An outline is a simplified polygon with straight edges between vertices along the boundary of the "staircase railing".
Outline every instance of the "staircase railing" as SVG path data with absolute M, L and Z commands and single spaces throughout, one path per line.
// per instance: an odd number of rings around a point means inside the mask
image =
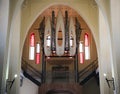
M 34 67 L 29 64 L 28 63 L 28 62 L 23 59 L 22 60 L 22 69 L 25 75 L 26 73 L 27 75 L 27 77 L 31 79 L 29 80 L 34 80 L 32 81 L 38 85 L 40 85 L 42 82 L 42 77 L 43 79 L 42 74 L 42 73 L 34 68 Z M 78 75 L 79 83 L 80 83 L 84 84 L 86 79 L 89 80 L 90 76 L 92 76 L 95 72 L 98 67 L 98 59 L 95 60 L 90 64 L 82 70 L 79 72 L 78 71 Z M 70 72 L 69 70 L 70 83 L 72 81 L 73 83 L 73 80 L 71 79 L 75 79 L 70 77 L 72 76 L 70 75 L 74 75 L 74 72 Z M 45 75 L 48 77 L 46 78 L 51 78 L 50 74 L 51 75 L 54 75 L 50 73 L 52 72 L 49 73 L 49 72 L 46 73 L 50 75 Z M 48 82 L 49 84 L 49 81 Z
M 23 59 L 22 60 L 22 67 L 23 73 L 26 77 L 27 76 L 28 79 L 32 80 L 35 84 L 40 85 L 42 82 L 42 73 L 34 68 L 34 67 L 29 64 L 28 63 L 28 62 Z
M 78 73 L 78 78 L 80 83 L 83 84 L 85 83 L 85 79 L 87 82 L 91 76 L 92 77 L 96 71 L 96 70 L 98 67 L 98 59 L 95 60 L 90 64 Z

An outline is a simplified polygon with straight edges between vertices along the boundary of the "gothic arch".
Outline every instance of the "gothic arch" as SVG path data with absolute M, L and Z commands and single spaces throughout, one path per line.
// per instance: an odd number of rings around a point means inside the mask
M 79 11 L 83 9 L 80 5 L 80 8 L 74 7 L 73 6 L 78 4 L 74 4 L 65 2 L 65 5 L 67 5 L 71 7 L 79 13 L 77 14 L 80 14 L 83 18 L 88 24 L 88 25 L 90 28 L 93 34 L 97 48 L 97 52 L 100 53 L 99 48 L 100 48 L 99 41 L 100 37 L 99 39 L 98 24 L 97 22 L 92 23 L 91 22 L 90 18 L 92 17 L 85 18 L 85 15 L 88 16 L 86 15 L 88 13 L 86 11 L 86 14 L 85 13 L 84 14 L 82 10 L 82 12 Z M 25 39 L 25 38 L 27 34 L 28 29 L 30 28 L 32 24 L 38 16 L 40 14 L 46 9 L 50 6 L 58 3 L 52 3 L 52 0 L 50 3 L 50 1 L 47 3 L 43 6 L 42 5 L 42 9 L 36 13 L 35 13 L 36 15 L 31 19 L 29 20 L 31 21 L 27 21 L 30 23 L 27 23 L 27 28 L 22 31 L 23 33 L 24 31 L 26 32 L 22 35 L 24 36 L 23 39 L 19 36 L 22 34 L 18 33 L 20 31 L 18 30 L 16 31 L 18 36 L 20 37 L 19 43 L 20 45 L 20 52 L 19 49 L 17 49 L 15 50 L 19 53 L 18 57 L 19 57 L 17 61 L 16 60 L 12 62 L 18 62 L 19 64 L 17 65 L 19 65 L 21 60 L 20 61 L 20 57 L 23 55 L 21 55 L 23 46 Z M 11 28 L 14 28 L 9 31 L 11 32 L 10 33 L 14 32 L 12 30 L 16 30 L 15 28 L 18 27 L 14 24 L 17 24 L 14 22 L 20 19 L 15 16 L 19 15 L 21 18 L 21 14 L 18 13 L 20 13 L 23 1 L 19 0 L 17 3 L 15 10 L 16 10 L 14 13 L 14 17 L 16 17 L 16 19 L 12 19 L 13 24 L 12 24 Z M 13 93 L 20 91 L 17 89 L 16 91 L 12 90 L 11 92 L 15 92 Z M 97 26 L 95 27 L 93 26 L 97 23 Z M 18 82 L 17 87 L 20 87 L 18 86 L 19 82 L 19 81 L 17 80 Z M 61 2 L 57 2 L 63 4 L 62 1 Z M 21 25 L 21 22 L 17 23 Z M 14 45 L 14 48 L 18 47 Z M 20 71 L 20 69 L 18 72 L 19 75 Z M 9 40 L 12 41 L 12 40 L 13 39 Z M 109 42 L 111 42 L 110 39 Z M 11 53 L 12 52 L 8 53 L 11 54 Z M 96 17 L 98 16 L 97 14 Z M 98 19 L 97 17 L 96 20 Z M 109 40 L 109 35 L 108 38 Z M 96 32 L 97 30 L 97 34 Z M 10 47 L 11 49 L 11 46 Z M 102 77 L 102 74 L 101 75 Z

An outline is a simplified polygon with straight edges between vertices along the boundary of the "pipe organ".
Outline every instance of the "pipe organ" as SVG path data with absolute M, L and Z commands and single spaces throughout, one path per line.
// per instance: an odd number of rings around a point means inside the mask
M 65 11 L 65 14 L 64 14 L 59 10 L 56 16 L 55 17 L 55 13 L 56 12 L 52 11 L 51 17 L 45 17 L 42 22 L 41 20 L 40 26 L 39 29 L 40 27 L 39 33 L 43 35 L 40 35 L 40 38 L 42 42 L 41 43 L 41 47 L 42 45 L 45 53 L 45 56 L 75 56 L 76 52 L 76 48 L 78 43 L 80 42 L 78 42 L 80 39 L 81 29 L 80 24 L 77 19 L 76 17 L 69 17 L 68 11 Z M 44 19 L 46 19 L 49 18 L 49 21 Z

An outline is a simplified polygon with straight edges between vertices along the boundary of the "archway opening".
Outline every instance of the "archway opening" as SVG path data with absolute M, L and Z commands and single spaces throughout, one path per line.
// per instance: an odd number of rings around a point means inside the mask
M 93 72 L 93 74 L 96 73 L 96 69 L 98 68 L 97 52 L 95 43 L 91 31 L 86 23 L 83 19 L 76 11 L 69 7 L 64 5 L 53 5 L 44 11 L 35 21 L 30 28 L 26 37 L 26 38 L 23 49 L 22 58 L 22 67 L 23 71 L 26 71 L 27 69 L 26 65 L 31 67 L 40 73 L 40 76 L 44 77 L 42 79 L 40 78 L 39 80 L 40 84 L 43 83 L 52 83 L 54 77 L 59 79 L 54 79 L 57 80 L 61 80 L 61 81 L 57 81 L 60 82 L 62 81 L 62 78 L 60 77 L 66 78 L 64 79 L 63 80 L 63 84 L 67 78 L 69 83 L 76 83 L 74 82 L 80 83 L 81 80 L 81 84 L 84 84 L 88 81 L 82 82 L 83 78 L 84 79 L 88 76 Z M 45 49 L 44 44 L 44 43 L 43 39 L 45 40 L 44 37 L 42 35 L 41 31 L 39 31 L 41 27 L 40 26 L 44 25 L 44 24 L 41 24 L 45 17 L 45 19 L 47 19 L 49 16 L 52 20 L 52 12 L 54 11 L 55 14 L 54 18 L 55 22 L 54 25 L 56 30 L 57 18 L 59 10 L 61 11 L 63 17 L 63 21 L 65 22 L 65 13 L 67 10 L 68 16 L 68 26 L 70 26 L 70 17 L 77 18 L 78 24 L 80 28 L 79 29 L 81 32 L 77 35 L 75 35 L 79 37 L 74 39 L 77 41 L 79 40 L 80 43 L 83 43 L 83 63 L 80 63 L 80 55 L 78 55 L 80 46 L 78 44 L 75 48 L 76 51 L 75 55 L 71 56 L 70 55 L 68 52 L 68 50 L 63 50 L 65 51 L 63 55 L 59 56 L 55 53 L 54 52 L 48 56 L 46 55 L 44 50 Z M 35 50 L 37 50 L 36 45 L 38 43 L 40 43 L 44 48 L 44 49 L 40 48 L 40 52 L 44 52 L 42 53 L 40 53 L 39 64 L 36 64 L 36 56 L 34 59 L 30 60 L 29 57 L 30 41 L 31 34 L 35 33 L 34 40 L 34 53 L 32 53 L 35 57 Z M 89 50 L 89 58 L 85 59 L 85 54 L 88 53 L 88 52 L 85 53 L 85 50 L 88 46 L 85 38 L 86 36 L 86 34 L 88 39 L 87 42 L 89 41 L 89 49 L 87 49 L 87 51 Z M 60 69 L 56 71 L 61 72 L 62 75 L 58 77 L 56 75 L 59 73 L 55 74 L 56 70 L 54 70 L 52 69 L 56 69 L 56 68 Z M 85 74 L 86 72 L 85 70 L 82 75 L 81 72 L 86 69 L 88 71 L 86 75 L 83 76 L 84 72 Z M 59 41 L 62 40 L 61 35 L 60 38 L 58 36 Z M 75 26 L 77 27 L 75 23 L 73 24 L 74 28 Z M 45 20 L 45 21 L 45 26 L 47 21 Z M 52 75 L 53 71 L 54 71 L 54 75 Z M 69 72 L 68 76 L 66 76 L 68 72 Z M 48 29 L 48 33 L 51 29 L 51 27 L 49 31 Z M 76 34 L 77 34 L 75 30 L 74 32 Z M 63 74 L 65 74 L 65 76 L 63 77 Z M 65 35 L 62 37 L 66 37 Z M 42 36 L 43 38 L 42 38 L 39 37 Z M 77 48 L 79 49 L 76 50 L 76 47 Z M 92 69 L 94 66 L 94 70 Z M 66 72 L 66 68 L 68 69 Z M 52 25 L 53 23 L 49 24 Z M 71 31 L 69 30 L 68 30 L 69 32 Z M 53 42 L 49 43 L 52 44 L 52 43 Z M 58 22 L 59 23 L 60 19 Z M 44 29 L 43 31 L 45 32 Z M 61 29 L 60 32 L 61 34 Z M 43 40 L 43 45 L 42 43 Z M 68 48 L 63 48 L 66 49 Z M 62 23 L 64 24 L 66 23 Z M 54 51 L 53 49 L 52 51 Z M 66 53 L 67 51 L 67 55 Z M 98 81 L 99 83 L 99 80 Z

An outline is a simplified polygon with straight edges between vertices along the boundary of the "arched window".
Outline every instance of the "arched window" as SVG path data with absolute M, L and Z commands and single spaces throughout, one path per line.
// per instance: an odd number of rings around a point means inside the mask
M 84 54 L 83 43 L 84 42 L 80 41 L 79 46 L 79 55 L 81 65 L 83 62 L 84 64 Z
M 36 45 L 36 64 L 39 64 L 40 62 L 40 44 L 38 42 Z
M 91 59 L 90 58 L 90 42 L 88 33 L 85 33 L 84 37 L 85 43 L 85 60 Z
M 29 60 L 34 60 L 34 56 L 35 58 L 34 54 L 35 50 L 35 45 L 34 47 L 35 43 L 35 35 L 36 34 L 32 33 L 31 32 L 30 37 L 29 50 Z

